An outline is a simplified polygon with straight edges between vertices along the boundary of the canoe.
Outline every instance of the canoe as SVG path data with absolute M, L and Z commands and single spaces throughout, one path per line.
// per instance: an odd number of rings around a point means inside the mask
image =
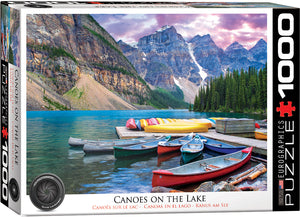
M 216 120 L 214 121 L 219 120 L 225 119 L 227 118 L 216 117 L 212 117 L 208 119 Z
M 129 157 L 139 155 L 149 154 L 154 152 L 155 154 L 157 151 L 158 143 L 161 142 L 163 143 L 169 141 L 171 137 L 172 136 L 168 136 L 157 140 L 138 144 L 127 147 L 114 146 L 114 154 L 115 158 Z
M 200 124 L 207 127 L 208 128 L 212 128 L 212 123 L 209 121 L 204 120 L 200 119 L 188 119 L 190 120 L 184 119 L 180 119 L 182 120 L 178 120 L 177 119 L 176 124 L 180 125 L 178 124 Z
M 172 119 L 168 118 L 166 120 L 170 123 L 176 122 L 176 119 Z
M 86 154 L 112 154 L 113 152 L 113 146 L 97 145 L 96 145 L 92 143 L 88 143 L 83 146 L 83 150 L 85 153 Z M 131 143 L 130 145 L 132 145 Z
M 203 119 L 189 119 L 189 121 L 191 121 L 195 123 L 207 123 L 209 129 L 210 128 L 215 128 L 215 122 L 216 121 L 207 119 L 201 118 Z
M 160 124 L 164 124 L 164 122 L 162 118 L 156 118 L 156 119 L 159 123 Z
M 141 119 L 140 122 L 141 124 L 141 128 L 143 129 L 146 127 L 144 126 L 148 126 L 148 122 L 144 119 Z
M 202 132 L 208 132 L 208 128 L 206 123 L 200 123 L 182 122 L 174 122 L 170 123 L 157 125 L 147 126 L 144 128 L 145 132 L 160 133 L 183 133 Z
M 126 124 L 126 128 L 129 129 L 137 129 L 137 127 L 134 119 L 132 118 L 131 118 L 127 120 Z
M 146 119 L 148 126 L 156 125 L 160 123 L 154 118 L 149 118 L 151 119 Z
M 111 145 L 109 146 L 117 145 L 121 145 L 124 143 L 129 143 L 133 141 L 137 141 L 142 142 L 140 141 L 155 139 L 155 137 L 153 136 L 145 136 L 147 137 L 143 137 L 128 139 L 107 139 L 93 140 L 89 140 L 77 138 L 70 137 L 68 141 L 68 144 L 73 147 L 82 147 L 86 144 L 88 143 L 91 144 L 95 144 L 100 145 L 98 144 L 107 145 Z
M 267 133 L 263 132 L 255 131 L 255 139 L 263 140 L 267 140 Z
M 191 140 L 193 139 L 193 134 L 189 134 L 189 135 L 182 137 L 179 138 L 165 143 L 159 143 L 158 146 L 157 152 L 160 156 L 160 154 L 165 154 L 171 152 L 172 152 L 180 150 L 181 146 L 185 144 Z
M 86 143 L 91 143 L 106 142 L 110 142 L 114 140 L 89 140 L 77 138 L 71 137 L 69 137 L 68 144 L 73 147 L 84 147 L 82 146 Z
M 182 159 L 182 160 L 184 164 L 190 162 L 201 155 L 203 152 L 204 146 L 203 142 L 198 134 L 196 134 L 195 138 L 191 140 L 185 144 L 180 148 Z
M 170 123 L 167 119 L 163 119 L 164 124 Z
M 164 170 L 157 170 L 153 171 L 152 184 L 153 187 L 158 186 L 168 187 L 188 184 L 201 182 L 223 176 L 236 170 L 242 166 L 250 160 L 253 147 L 250 147 L 234 153 L 201 160 L 181 166 L 170 169 Z
M 113 154 L 114 146 L 123 147 L 125 147 L 143 143 L 145 143 L 158 140 L 159 139 L 161 139 L 161 137 L 157 138 L 153 137 L 148 137 L 150 138 L 140 139 L 129 139 L 120 141 L 116 141 L 112 143 L 90 143 L 84 144 L 83 149 L 83 151 L 87 154 Z
M 150 118 L 148 123 L 150 124 L 148 125 L 156 125 L 160 124 L 156 118 Z
M 141 122 L 138 120 L 135 121 L 136 127 L 136 129 L 140 131 L 142 130 L 141 126 Z
M 267 120 L 257 120 L 255 123 L 255 128 L 260 129 L 262 128 L 265 129 L 267 128 Z
M 215 128 L 216 120 L 209 118 L 206 119 L 210 121 L 214 124 L 214 126 Z
M 219 153 L 228 154 L 239 151 L 246 148 L 246 146 L 237 146 L 229 145 L 229 144 L 218 141 L 211 139 L 205 137 L 200 135 L 200 137 L 202 140 L 204 144 L 205 148 Z

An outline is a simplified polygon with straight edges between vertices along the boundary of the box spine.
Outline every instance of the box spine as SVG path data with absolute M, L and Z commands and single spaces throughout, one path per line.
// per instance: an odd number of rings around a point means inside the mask
M 280 211 L 299 210 L 299 122 L 299 52 L 300 48 L 299 43 L 299 9 L 293 8 L 287 9 L 273 9 L 273 210 Z
M 0 190 L 1 196 L 1 203 L 18 213 L 20 213 L 21 205 L 20 192 L 21 194 L 21 181 L 20 142 L 20 72 L 19 68 L 20 60 L 20 27 L 20 14 L 18 10 L 10 8 L 5 2 L 1 4 L 1 186 Z

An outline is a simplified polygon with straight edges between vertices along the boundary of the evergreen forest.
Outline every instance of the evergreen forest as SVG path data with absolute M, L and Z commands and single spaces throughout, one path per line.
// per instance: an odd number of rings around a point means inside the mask
M 228 69 L 225 74 L 215 78 L 211 78 L 207 85 L 208 86 L 203 86 L 199 89 L 199 93 L 196 95 L 193 108 L 190 107 L 190 109 L 195 111 L 202 112 L 216 112 L 214 111 L 223 112 L 256 113 L 266 113 L 267 105 L 267 66 L 263 67 L 265 68 L 257 70 L 255 67 L 251 67 L 246 71 L 242 69 L 239 71 L 234 69 L 231 73 Z

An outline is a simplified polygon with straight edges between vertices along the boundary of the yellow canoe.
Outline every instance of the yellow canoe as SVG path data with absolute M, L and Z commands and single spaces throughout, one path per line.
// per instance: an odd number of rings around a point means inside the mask
M 144 126 L 148 126 L 148 122 L 144 119 L 140 119 L 141 127 L 143 129 L 146 127 Z
M 175 125 L 173 124 L 178 125 L 183 125 L 188 124 L 189 126 L 189 124 L 193 125 L 194 124 L 198 125 L 202 125 L 208 128 L 211 128 L 212 126 L 213 125 L 209 122 L 203 122 L 200 120 L 194 119 L 196 120 L 178 120 L 174 123 L 170 123 L 172 124 Z
M 255 131 L 255 139 L 263 140 L 267 140 L 267 133 Z
M 164 124 L 164 122 L 162 118 L 156 118 L 159 123 L 160 124 Z
M 147 126 L 144 128 L 145 132 L 160 133 L 181 133 L 204 132 L 208 132 L 208 128 L 207 123 L 196 123 L 178 122 L 172 122 L 174 123 L 163 124 L 157 125 Z
M 192 121 L 196 123 L 207 123 L 208 124 L 208 128 L 210 128 L 215 127 L 215 123 L 214 123 L 211 121 L 207 119 L 189 119 Z
M 216 121 L 216 120 L 220 120 L 225 119 L 227 118 L 216 117 L 212 117 L 209 119 L 212 119 Z
M 165 120 L 169 121 L 169 123 L 177 122 L 176 121 L 176 119 L 172 119 L 168 118 Z

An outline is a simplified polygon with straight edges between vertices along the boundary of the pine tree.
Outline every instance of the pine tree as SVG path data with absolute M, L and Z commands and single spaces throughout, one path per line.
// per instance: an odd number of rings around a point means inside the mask
M 222 74 L 220 77 L 211 78 L 206 87 L 201 87 L 198 92 L 195 98 L 194 103 L 194 111 L 217 111 L 219 110 L 228 112 L 232 110 L 235 112 L 240 112 L 261 110 L 265 110 L 267 105 L 267 65 L 265 68 L 258 70 L 253 67 L 249 67 L 248 71 L 240 70 L 234 70 L 231 74 L 228 69 L 224 77 Z
M 194 109 L 193 110 L 195 111 L 199 111 L 199 98 L 197 94 L 194 100 Z
M 232 87 L 229 89 L 231 89 L 230 93 L 231 97 L 231 102 L 232 108 L 234 112 L 237 112 L 237 103 L 238 99 L 237 101 L 238 86 L 236 81 L 233 77 L 232 82 Z
M 204 107 L 205 97 L 205 91 L 203 87 L 201 87 L 199 91 L 199 94 L 200 98 L 199 102 L 200 106 L 199 104 L 199 109 L 201 112 L 204 111 Z
M 225 107 L 225 111 L 228 112 L 230 111 L 230 102 L 231 100 L 229 87 L 227 87 L 226 90 Z
M 207 112 L 211 110 L 211 106 L 210 108 L 211 102 L 211 93 L 210 88 L 211 90 L 210 86 L 212 82 L 212 80 L 211 78 L 209 85 L 207 87 L 206 91 L 206 95 L 205 99 L 206 97 L 206 102 L 205 111 L 207 111 Z

